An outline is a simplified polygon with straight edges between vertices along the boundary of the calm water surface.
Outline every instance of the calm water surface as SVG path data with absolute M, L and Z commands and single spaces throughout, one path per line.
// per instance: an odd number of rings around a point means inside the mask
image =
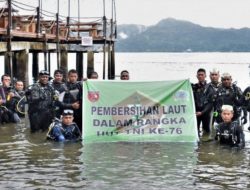
M 46 133 L 30 134 L 24 119 L 21 124 L 0 125 L 0 189 L 97 189 L 120 189 L 138 190 L 151 189 L 214 189 L 250 189 L 250 133 L 245 129 L 246 139 L 246 148 L 241 150 L 220 146 L 214 142 L 186 143 L 107 143 L 100 144 L 62 143 L 47 142 L 45 139 Z M 188 78 L 195 82 L 195 72 L 200 66 L 209 69 L 216 67 L 225 72 L 231 73 L 242 89 L 249 85 L 249 72 L 250 54 L 245 53 L 239 54 L 149 54 L 128 54 L 117 54 L 117 73 L 123 69 L 129 69 L 132 80 L 160 80 Z M 97 60 L 96 71 L 102 66 Z
M 0 189 L 73 189 L 137 189 L 139 190 L 150 189 L 245 189 L 250 188 L 250 162 L 249 158 L 250 152 L 250 143 L 248 141 L 245 149 L 241 150 L 220 146 L 213 142 L 202 142 L 198 144 L 188 143 L 117 143 L 92 144 L 82 145 L 82 143 L 61 143 L 47 142 L 45 139 L 45 133 L 31 134 L 22 122 L 21 124 L 15 125 L 5 125 L 0 127 Z

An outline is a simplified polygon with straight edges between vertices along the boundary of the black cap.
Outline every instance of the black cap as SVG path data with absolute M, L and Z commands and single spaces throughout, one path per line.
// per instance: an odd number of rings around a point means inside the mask
M 70 109 L 66 109 L 65 111 L 64 109 L 62 114 L 63 116 L 68 115 L 73 115 L 74 113 L 74 111 Z
M 41 70 L 39 73 L 39 77 L 41 75 L 45 75 L 49 76 L 50 75 L 48 71 L 44 70 Z

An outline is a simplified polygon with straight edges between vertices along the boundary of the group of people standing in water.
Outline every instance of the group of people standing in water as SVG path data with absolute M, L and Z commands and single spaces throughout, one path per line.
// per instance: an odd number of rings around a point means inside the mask
M 14 86 L 11 85 L 12 81 L 10 76 L 6 74 L 3 75 L 1 79 L 2 84 L 0 87 L 0 125 L 7 123 L 16 123 L 20 122 L 25 113 L 25 104 L 27 104 L 31 133 L 42 131 L 48 131 L 47 138 L 57 141 L 72 140 L 81 140 L 82 122 L 82 85 L 85 80 L 78 81 L 79 76 L 75 69 L 70 69 L 67 74 L 67 79 L 64 79 L 64 72 L 60 70 L 54 70 L 53 81 L 48 71 L 44 70 L 39 72 L 38 81 L 24 90 L 24 86 L 23 82 L 18 80 L 14 81 Z M 125 70 L 121 72 L 120 79 L 123 80 L 129 80 L 129 72 Z M 89 74 L 89 79 L 98 79 L 98 73 L 94 71 Z
M 43 70 L 39 72 L 38 81 L 24 90 L 24 85 L 22 81 L 18 80 L 13 81 L 9 75 L 5 74 L 1 77 L 0 96 L 0 123 L 2 124 L 11 122 L 16 123 L 20 122 L 25 113 L 25 104 L 28 104 L 28 114 L 30 122 L 30 129 L 32 133 L 40 131 L 48 131 L 47 138 L 57 141 L 74 140 L 80 140 L 82 128 L 82 85 L 85 80 L 78 81 L 79 76 L 76 70 L 72 69 L 67 74 L 64 80 L 64 73 L 60 70 L 54 70 L 53 80 L 51 80 L 50 72 Z M 220 76 L 219 70 L 215 69 L 210 71 L 209 76 L 211 81 L 207 84 L 206 77 L 206 69 L 200 68 L 197 72 L 197 76 L 198 82 L 192 85 L 196 111 L 198 133 L 200 137 L 203 134 L 215 135 L 211 137 L 223 143 L 244 147 L 245 143 L 243 125 L 247 123 L 247 115 L 250 110 L 250 87 L 246 88 L 244 92 L 233 82 L 232 77 L 229 73 L 224 73 Z M 129 80 L 129 72 L 125 70 L 120 73 L 120 80 Z M 98 79 L 98 73 L 94 71 L 89 74 L 89 79 Z
M 199 136 L 202 134 L 207 134 L 214 138 L 222 143 L 230 144 L 231 145 L 244 147 L 245 141 L 243 129 L 243 125 L 247 123 L 247 115 L 250 110 L 250 87 L 246 88 L 243 93 L 238 85 L 233 82 L 232 76 L 228 73 L 223 73 L 220 77 L 220 72 L 216 69 L 212 69 L 209 74 L 211 82 L 207 83 L 206 78 L 206 69 L 200 68 L 197 72 L 197 76 L 198 82 L 192 85 L 194 97 L 196 112 L 198 132 Z M 212 132 L 215 131 L 215 134 Z

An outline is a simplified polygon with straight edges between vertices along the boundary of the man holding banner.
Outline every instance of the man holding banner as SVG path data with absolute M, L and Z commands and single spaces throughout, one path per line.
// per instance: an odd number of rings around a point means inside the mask
M 213 106 L 212 102 L 208 102 L 208 95 L 207 93 L 208 85 L 205 79 L 206 77 L 206 73 L 205 69 L 201 68 L 199 70 L 198 68 L 197 75 L 198 83 L 192 85 L 192 87 L 194 95 L 195 107 L 196 111 L 197 121 L 198 134 L 200 135 L 201 132 L 209 134 L 210 132 L 211 112 Z M 202 123 L 202 131 L 200 130 L 200 126 Z

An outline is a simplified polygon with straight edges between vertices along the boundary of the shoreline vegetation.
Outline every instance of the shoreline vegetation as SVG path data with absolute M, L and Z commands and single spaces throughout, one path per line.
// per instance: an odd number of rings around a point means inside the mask
M 250 52 L 250 45 L 248 42 L 250 38 L 250 28 L 246 28 L 236 29 L 232 28 L 228 29 L 208 27 L 204 27 L 187 21 L 172 19 L 174 18 L 168 18 L 162 20 L 155 25 L 149 26 L 138 25 L 130 24 L 122 25 L 118 25 L 118 38 L 116 46 L 116 51 L 119 52 Z

